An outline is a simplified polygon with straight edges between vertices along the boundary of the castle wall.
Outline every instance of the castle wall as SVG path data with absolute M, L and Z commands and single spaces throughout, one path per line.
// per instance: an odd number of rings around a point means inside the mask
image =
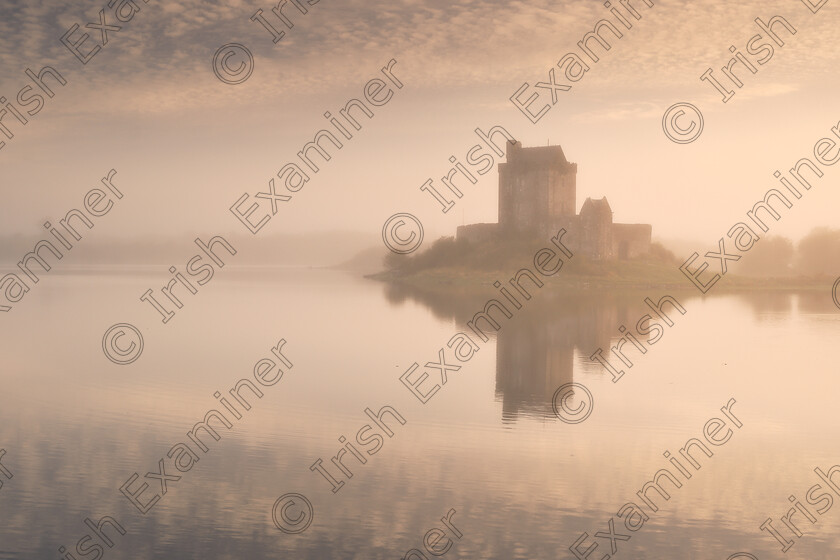
M 564 229 L 567 233 L 563 237 L 563 244 L 571 250 L 573 254 L 577 255 L 581 253 L 582 247 L 582 240 L 580 223 L 580 217 L 576 215 L 564 216 L 554 220 L 550 225 L 540 232 L 542 237 L 552 237 L 557 234 L 560 229 Z
M 549 178 L 548 205 L 549 218 L 556 218 L 562 216 L 571 216 L 576 215 L 577 211 L 576 202 L 576 182 L 577 164 L 570 164 L 568 168 L 558 169 L 554 168 L 550 169 Z
M 598 260 L 607 260 L 613 258 L 612 227 L 612 211 L 605 197 L 596 201 L 588 197 L 580 211 L 581 243 L 581 252 L 591 259 Z
M 581 218 L 581 253 L 594 260 L 608 260 L 614 257 L 613 248 L 612 223 L 601 216 L 593 217 L 589 219 Z
M 576 179 L 577 165 L 567 162 L 560 146 L 554 146 L 523 149 L 521 143 L 507 142 L 507 161 L 499 165 L 499 222 L 504 228 L 519 231 L 538 231 L 546 228 L 554 220 L 563 216 L 576 215 Z
M 538 227 L 543 218 L 542 214 L 546 213 L 548 175 L 545 169 L 521 169 L 506 163 L 499 165 L 500 181 L 499 204 L 499 222 L 504 228 L 521 231 Z

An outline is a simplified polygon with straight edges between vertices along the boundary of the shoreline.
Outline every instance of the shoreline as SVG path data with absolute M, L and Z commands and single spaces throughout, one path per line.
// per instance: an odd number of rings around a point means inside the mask
M 624 278 L 604 275 L 559 274 L 555 277 L 544 279 L 545 285 L 543 289 L 554 292 L 559 290 L 577 293 L 593 293 L 611 291 L 638 291 L 654 289 L 663 289 L 694 293 L 701 296 L 706 296 L 685 278 L 678 280 L 682 275 L 675 266 L 673 278 L 666 278 L 656 275 L 647 278 L 631 275 Z M 465 269 L 428 269 L 404 274 L 391 271 L 385 271 L 364 275 L 365 279 L 393 285 L 445 291 L 463 289 L 495 291 L 493 283 L 510 275 L 512 271 L 473 270 Z M 746 291 L 781 292 L 797 293 L 830 290 L 835 279 L 829 276 L 815 277 L 764 278 L 731 275 L 723 278 L 713 289 L 715 293 L 742 293 Z

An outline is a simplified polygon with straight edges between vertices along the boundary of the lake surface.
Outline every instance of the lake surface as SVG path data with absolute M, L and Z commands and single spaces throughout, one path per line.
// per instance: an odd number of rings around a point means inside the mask
M 615 384 L 610 374 L 588 356 L 619 338 L 647 312 L 643 297 L 659 300 L 667 291 L 567 297 L 545 291 L 536 293 L 424 405 L 399 381 L 413 363 L 438 362 L 439 352 L 488 298 L 460 293 L 422 293 L 317 269 L 224 269 L 195 296 L 183 295 L 184 306 L 168 324 L 139 298 L 149 288 L 158 289 L 169 277 L 163 267 L 129 275 L 101 270 L 46 275 L 0 323 L 0 447 L 13 479 L 0 476 L 0 559 L 95 558 L 100 553 L 89 547 L 100 542 L 105 559 L 401 558 L 411 549 L 424 550 L 423 535 L 437 526 L 453 541 L 443 558 L 523 559 L 574 558 L 569 548 L 584 532 L 599 545 L 589 558 L 727 560 L 734 552 L 750 552 L 761 560 L 783 557 L 780 543 L 758 528 L 769 517 L 789 536 L 780 519 L 791 506 L 788 495 L 804 501 L 807 490 L 819 481 L 813 469 L 840 465 L 837 366 L 840 314 L 826 293 L 719 295 L 703 298 L 674 292 L 686 313 L 669 313 L 674 323 L 645 354 L 631 353 L 633 367 Z M 181 476 L 144 516 L 119 490 L 135 472 L 150 486 L 142 501 L 160 493 L 159 462 L 211 408 L 221 410 L 215 391 L 226 393 L 243 377 L 253 380 L 254 364 L 272 357 L 271 348 L 285 338 L 283 353 L 294 364 L 218 440 L 202 437 L 209 449 L 188 472 L 177 472 L 166 459 L 167 476 Z M 663 455 L 703 436 L 703 426 L 731 400 L 741 427 L 632 534 L 615 515 L 656 472 L 670 465 Z M 309 469 L 320 458 L 335 476 L 341 472 L 330 460 L 370 419 L 363 413 L 390 405 L 406 423 L 387 421 L 394 434 L 363 464 L 347 452 L 342 462 L 354 475 L 336 492 L 324 477 Z M 840 505 L 810 522 L 797 517 L 802 532 L 787 558 L 835 558 L 840 547 Z M 131 365 L 116 365 L 103 356 L 102 335 L 114 323 L 134 323 L 144 335 L 144 353 Z M 568 382 L 586 385 L 595 405 L 590 417 L 577 425 L 560 421 L 552 409 L 554 390 Z M 271 517 L 276 499 L 288 493 L 304 494 L 315 511 L 308 530 L 294 535 L 279 530 Z M 92 532 L 83 522 L 110 516 L 126 530 L 125 536 L 110 528 L 111 548 L 94 538 L 77 551 L 77 542 Z M 615 532 L 632 536 L 616 543 L 593 537 L 615 519 Z M 460 538 L 440 520 L 454 508 L 450 521 Z

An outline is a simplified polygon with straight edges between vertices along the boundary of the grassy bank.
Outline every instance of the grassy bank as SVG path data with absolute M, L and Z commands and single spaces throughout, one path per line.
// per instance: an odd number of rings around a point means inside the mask
M 495 281 L 506 283 L 521 268 L 534 269 L 532 255 L 541 248 L 550 246 L 543 241 L 531 239 L 511 239 L 487 244 L 470 244 L 443 237 L 424 253 L 414 256 L 393 255 L 386 258 L 385 271 L 366 276 L 375 280 L 421 287 L 485 288 L 492 289 Z M 681 261 L 657 245 L 650 255 L 636 259 L 616 261 L 592 261 L 582 256 L 575 256 L 565 263 L 558 273 L 543 280 L 547 288 L 568 291 L 626 290 L 660 288 L 697 291 L 694 285 L 679 270 Z M 714 286 L 713 291 L 773 290 L 796 291 L 825 289 L 833 284 L 834 279 L 823 276 L 775 278 L 740 276 L 730 271 Z M 707 282 L 718 270 L 717 261 L 713 261 L 701 278 Z

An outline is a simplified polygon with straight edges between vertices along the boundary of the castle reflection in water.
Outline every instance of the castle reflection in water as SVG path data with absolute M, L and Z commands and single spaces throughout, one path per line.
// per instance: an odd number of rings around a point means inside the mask
M 509 320 L 502 319 L 501 328 L 496 335 L 496 394 L 502 405 L 504 421 L 513 421 L 520 416 L 553 416 L 552 401 L 554 393 L 561 385 L 572 382 L 576 360 L 579 367 L 601 370 L 601 366 L 589 361 L 589 356 L 598 348 L 607 349 L 613 339 L 619 336 L 618 327 L 635 321 L 644 313 L 643 296 L 637 293 L 576 295 L 572 297 L 549 293 L 540 294 L 540 303 L 531 302 Z M 487 300 L 487 295 L 469 290 L 426 290 L 391 284 L 386 287 L 386 296 L 393 305 L 410 299 L 427 306 L 438 318 L 455 321 L 458 329 L 469 333 L 466 324 Z
M 565 296 L 557 293 L 541 293 L 538 301 L 533 300 L 509 320 L 501 318 L 501 328 L 496 334 L 496 397 L 501 401 L 503 420 L 511 422 L 522 416 L 555 417 L 552 407 L 553 395 L 559 386 L 573 381 L 575 368 L 609 375 L 599 364 L 591 361 L 590 356 L 600 347 L 606 354 L 619 336 L 619 326 L 630 326 L 649 310 L 642 302 L 647 293 L 618 291 Z M 393 305 L 410 299 L 426 306 L 439 318 L 455 321 L 458 330 L 470 333 L 466 324 L 494 292 L 484 293 L 469 289 L 455 289 L 427 290 L 391 284 L 386 287 L 386 296 Z M 731 295 L 750 309 L 757 320 L 763 320 L 776 314 L 788 315 L 796 310 L 808 313 L 833 312 L 824 294 L 806 293 L 796 295 L 773 291 L 761 293 Z M 680 293 L 682 303 L 695 298 L 694 294 Z

